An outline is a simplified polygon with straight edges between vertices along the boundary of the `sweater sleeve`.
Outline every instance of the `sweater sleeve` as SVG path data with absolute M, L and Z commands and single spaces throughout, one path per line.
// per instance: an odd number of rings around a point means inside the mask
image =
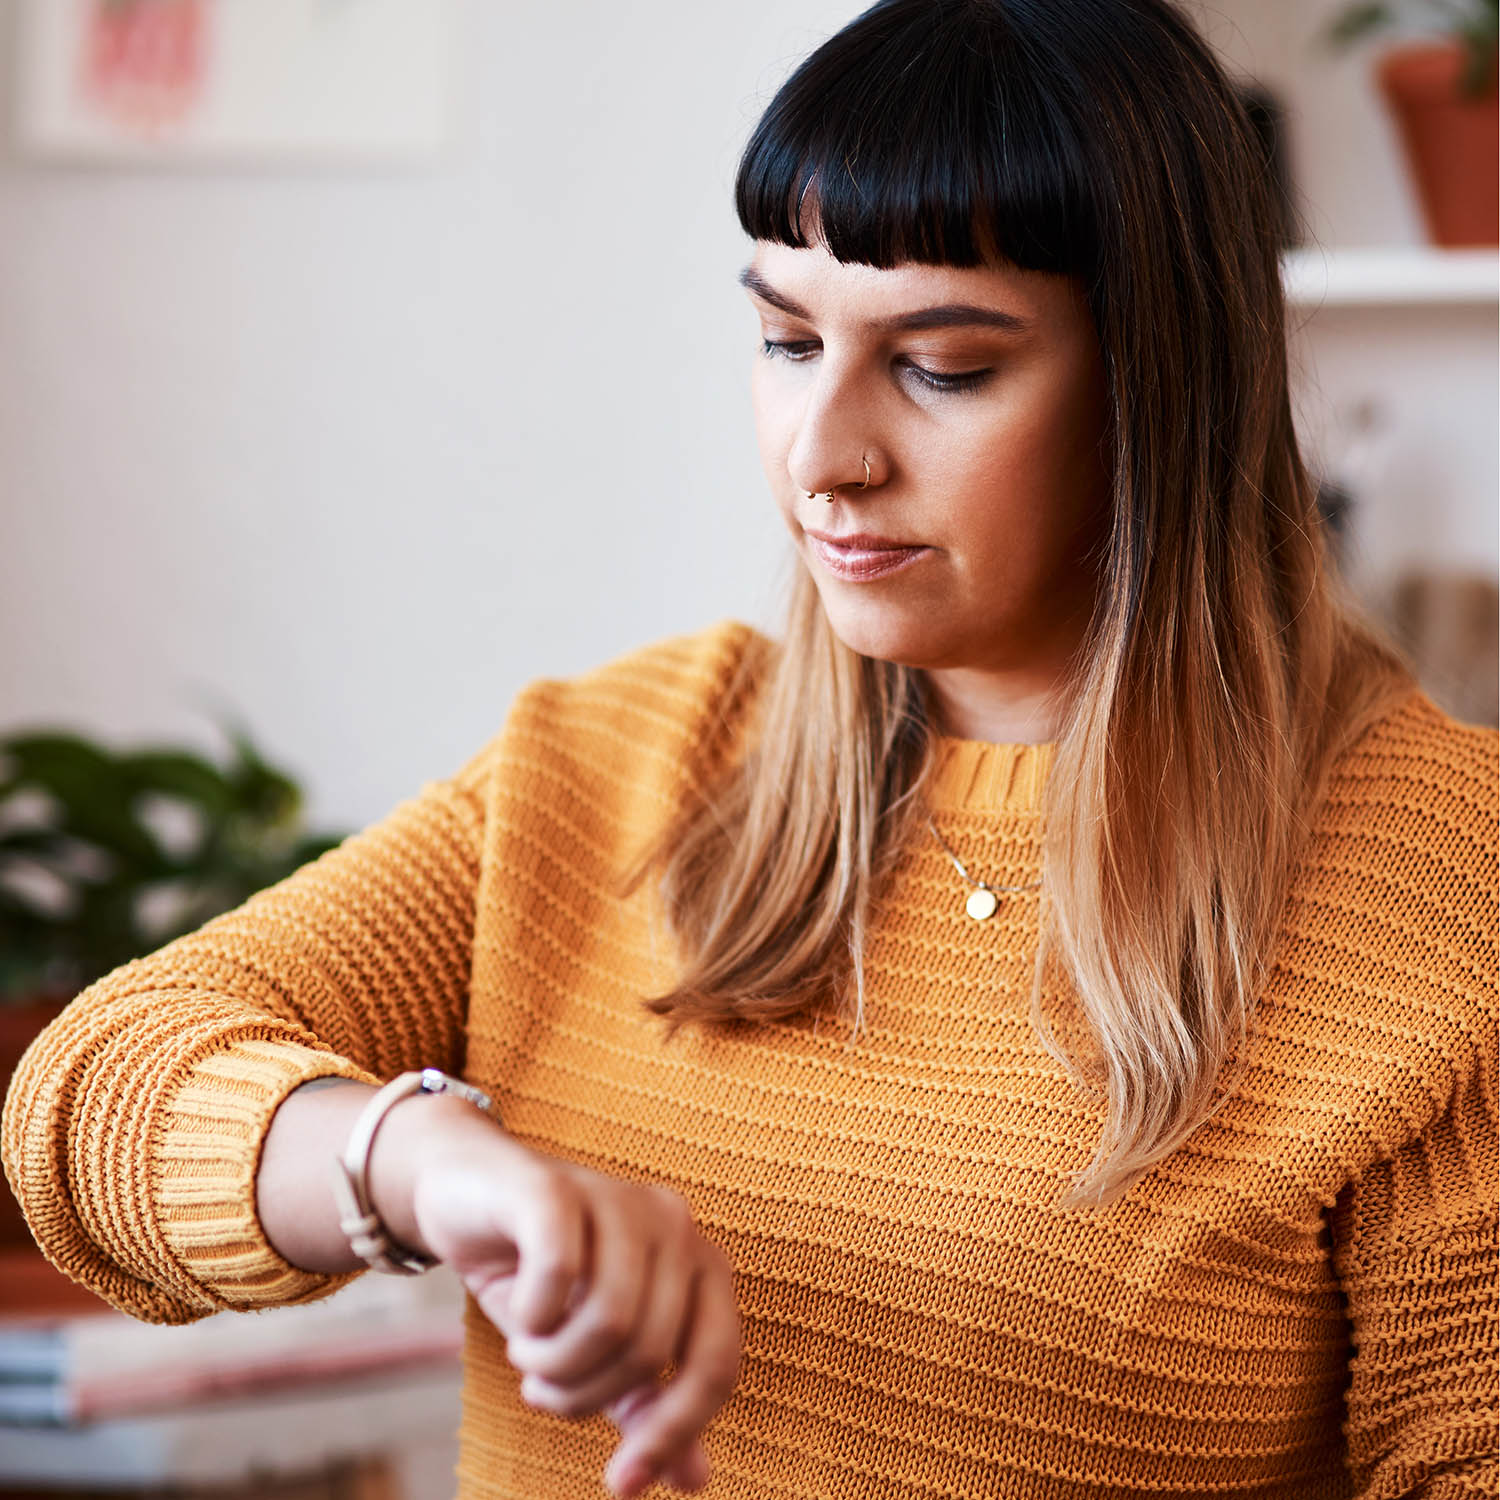
M 205 927 L 109 974 L 82 992 L 26 1052 L 9 1088 L 3 1124 L 4 1167 L 38 1244 L 56 1265 L 118 1307 L 150 1322 L 184 1322 L 222 1308 L 253 1308 L 319 1297 L 349 1278 L 310 1274 L 287 1263 L 269 1246 L 255 1212 L 254 1187 L 261 1143 L 278 1104 L 299 1084 L 323 1074 L 375 1082 L 416 1066 L 461 1066 L 482 838 L 486 751 L 450 780 L 432 783 L 382 821 Z
M 1473 1007 L 1486 1018 L 1467 1056 L 1452 1057 L 1453 1087 L 1424 1130 L 1345 1189 L 1335 1206 L 1332 1223 L 1335 1263 L 1344 1289 L 1354 1348 L 1346 1406 L 1347 1453 L 1359 1500 L 1420 1496 L 1427 1500 L 1497 1493 L 1497 1253 L 1497 1136 L 1495 1020 L 1490 1004 Z

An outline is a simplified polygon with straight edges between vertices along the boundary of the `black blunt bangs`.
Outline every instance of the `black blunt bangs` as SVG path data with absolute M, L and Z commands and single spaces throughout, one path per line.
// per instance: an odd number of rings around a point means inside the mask
M 762 116 L 740 160 L 735 192 L 739 222 L 750 237 L 800 248 L 819 242 L 839 261 L 885 268 L 908 262 L 967 267 L 1003 260 L 1025 269 L 1096 278 L 1099 226 L 1088 186 L 1093 176 L 1076 125 L 1081 81 L 1069 63 L 1066 45 L 1045 45 L 1060 18 L 1041 15 L 1050 0 L 881 0 L 816 50 L 784 84 Z M 1012 30 L 1006 11 L 1027 11 L 1027 25 Z

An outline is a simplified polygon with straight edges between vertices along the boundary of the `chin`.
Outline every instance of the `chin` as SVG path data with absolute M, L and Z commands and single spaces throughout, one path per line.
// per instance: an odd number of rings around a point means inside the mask
M 824 613 L 835 636 L 850 650 L 870 658 L 917 669 L 939 667 L 952 656 L 952 644 L 946 622 L 934 618 L 932 610 L 880 599 L 851 600 L 830 596 L 828 592 L 820 591 Z

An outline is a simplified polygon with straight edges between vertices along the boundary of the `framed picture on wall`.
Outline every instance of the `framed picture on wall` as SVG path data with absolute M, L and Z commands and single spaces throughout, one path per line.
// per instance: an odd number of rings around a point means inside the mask
M 76 161 L 152 163 L 318 161 L 377 162 L 419 159 L 439 154 L 450 140 L 457 0 L 21 0 L 17 58 L 17 128 L 23 153 Z

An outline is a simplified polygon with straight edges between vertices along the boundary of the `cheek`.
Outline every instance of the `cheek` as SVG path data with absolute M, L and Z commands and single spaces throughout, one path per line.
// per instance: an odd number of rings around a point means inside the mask
M 952 518 L 960 530 L 985 549 L 1035 525 L 1040 499 L 1050 487 L 1044 471 L 1053 459 L 1045 433 L 1020 402 L 1007 402 L 1003 409 L 978 415 L 963 434 L 953 433 L 946 443 L 927 446 L 923 487 L 935 508 Z
M 775 382 L 764 358 L 757 358 L 752 369 L 750 388 L 753 414 L 759 455 L 771 495 L 784 522 L 794 537 L 801 534 L 796 515 L 796 496 L 790 487 L 787 464 L 793 434 L 783 398 L 779 400 Z
M 784 471 L 784 460 L 790 446 L 785 400 L 780 393 L 764 358 L 757 358 L 752 368 L 750 387 L 751 401 L 758 446 L 767 473 L 773 480 L 778 469 Z
M 1059 530 L 1071 530 L 1077 519 L 1100 504 L 1100 443 L 1103 431 L 1101 406 L 1092 381 L 1084 378 L 1085 372 L 1069 372 L 1073 379 L 1045 383 L 1020 394 L 975 445 L 972 487 L 990 494 L 995 510 L 1012 516 L 1021 511 L 1035 524 L 1039 515 L 1055 522 Z
M 1049 590 L 1072 573 L 1093 543 L 1099 515 L 1107 509 L 1107 492 L 1097 460 L 1099 433 L 1092 400 L 1058 402 L 1056 388 L 1020 395 L 971 431 L 967 442 L 949 444 L 949 453 L 963 454 L 963 461 L 933 467 L 930 492 L 945 516 L 943 528 L 955 539 L 961 568 L 988 589 L 1001 577 L 1028 596 L 1038 589 Z

